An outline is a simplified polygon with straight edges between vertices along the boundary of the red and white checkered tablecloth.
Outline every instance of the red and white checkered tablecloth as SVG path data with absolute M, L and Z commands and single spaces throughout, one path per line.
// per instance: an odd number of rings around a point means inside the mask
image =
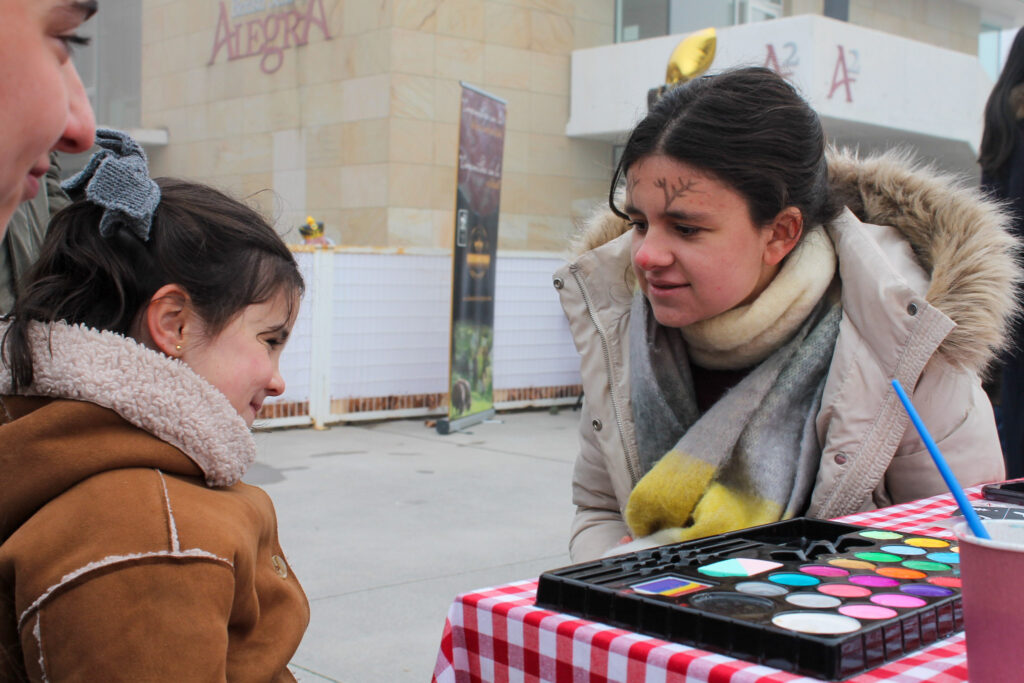
M 437 683 L 504 682 L 517 683 L 693 683 L 753 683 L 806 682 L 818 680 L 616 628 L 577 617 L 534 607 L 537 579 L 473 591 L 457 597 L 449 611 L 432 680 Z M 908 656 L 852 678 L 850 682 L 871 683 L 878 681 L 949 683 L 967 681 L 966 654 L 963 633 L 935 643 Z M 949 538 L 953 532 L 935 524 L 957 510 L 955 502 L 949 494 L 844 517 L 836 521 Z M 972 499 L 980 498 L 980 487 L 967 490 Z

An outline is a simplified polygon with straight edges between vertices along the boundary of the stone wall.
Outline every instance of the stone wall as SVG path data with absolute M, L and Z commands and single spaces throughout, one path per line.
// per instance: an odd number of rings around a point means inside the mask
M 614 0 L 223 0 L 143 0 L 142 126 L 169 129 L 170 145 L 151 154 L 154 173 L 194 177 L 253 199 L 287 226 L 297 226 L 308 213 L 325 222 L 327 234 L 340 244 L 366 246 L 449 246 L 453 225 L 460 79 L 508 101 L 499 249 L 562 250 L 577 218 L 605 195 L 613 157 L 610 144 L 568 139 L 564 133 L 569 111 L 569 63 L 571 50 L 613 42 Z

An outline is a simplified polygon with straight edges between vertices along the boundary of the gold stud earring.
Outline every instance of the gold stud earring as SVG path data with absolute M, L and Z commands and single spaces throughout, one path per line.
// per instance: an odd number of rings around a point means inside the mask
M 176 351 L 180 354 L 182 350 L 182 346 L 180 344 L 175 346 Z

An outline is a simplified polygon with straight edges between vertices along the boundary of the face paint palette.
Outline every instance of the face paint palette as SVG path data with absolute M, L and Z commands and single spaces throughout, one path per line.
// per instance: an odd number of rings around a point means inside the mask
M 848 678 L 962 630 L 958 547 L 955 541 L 808 518 L 795 519 L 575 565 L 541 574 L 536 605 L 800 674 L 832 680 Z

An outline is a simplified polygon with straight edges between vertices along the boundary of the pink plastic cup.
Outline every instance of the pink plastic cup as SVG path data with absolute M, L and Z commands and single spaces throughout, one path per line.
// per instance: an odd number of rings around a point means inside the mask
M 1004 683 L 1010 681 L 1024 681 L 1024 659 L 1021 655 L 1022 635 L 1024 631 L 1024 521 L 982 520 L 984 526 L 991 536 L 991 540 L 976 538 L 966 523 L 961 522 L 953 528 L 959 542 L 963 605 L 969 679 L 973 683 Z

